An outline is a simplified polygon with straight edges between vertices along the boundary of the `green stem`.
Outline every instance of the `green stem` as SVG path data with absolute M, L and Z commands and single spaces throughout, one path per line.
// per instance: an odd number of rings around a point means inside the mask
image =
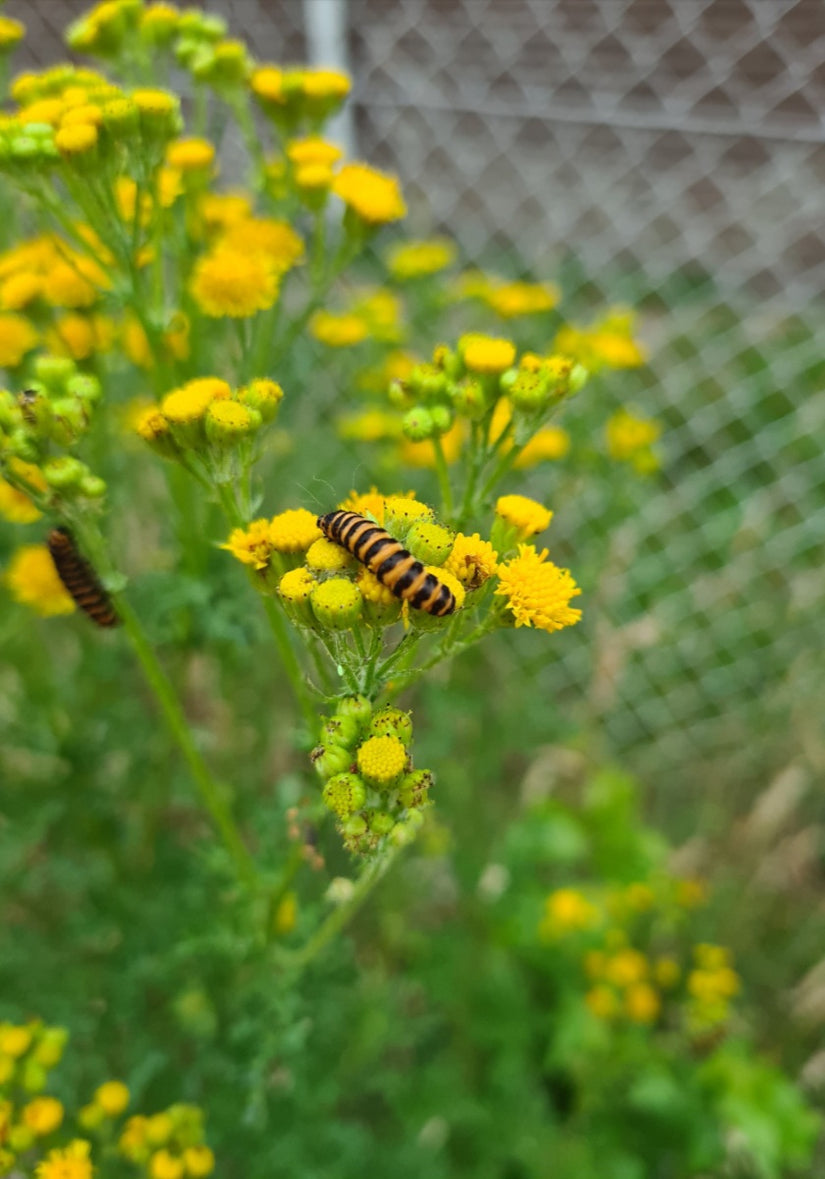
M 184 757 L 203 804 L 209 813 L 234 864 L 239 877 L 250 887 L 257 883 L 256 867 L 241 837 L 221 788 L 213 779 L 195 743 L 174 690 L 145 635 L 135 613 L 123 597 L 117 598 L 117 609 L 128 638 L 160 707 L 170 733 Z
M 440 491 L 442 503 L 442 515 L 449 520 L 452 516 L 454 508 L 452 491 L 449 472 L 440 435 L 434 434 L 431 439 L 435 458 L 435 465 Z
M 298 973 L 306 969 L 328 944 L 353 918 L 376 885 L 388 870 L 397 856 L 400 849 L 393 847 L 365 867 L 355 884 L 350 898 L 327 917 L 302 948 L 296 951 L 282 954 L 280 960 L 284 966 Z

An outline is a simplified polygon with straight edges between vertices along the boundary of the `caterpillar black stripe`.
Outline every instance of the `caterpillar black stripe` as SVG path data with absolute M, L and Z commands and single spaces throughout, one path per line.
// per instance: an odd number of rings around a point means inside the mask
M 456 608 L 456 600 L 449 588 L 435 576 L 426 570 L 423 564 L 382 528 L 364 516 L 345 510 L 338 510 L 319 517 L 316 524 L 327 539 L 339 544 L 370 570 L 380 582 L 396 596 L 416 608 L 436 616 L 452 615 Z
M 94 570 L 78 551 L 71 533 L 63 527 L 51 530 L 47 540 L 48 548 L 58 575 L 65 588 L 80 609 L 86 613 L 98 626 L 107 628 L 117 625 L 119 620 L 107 593 L 98 580 Z

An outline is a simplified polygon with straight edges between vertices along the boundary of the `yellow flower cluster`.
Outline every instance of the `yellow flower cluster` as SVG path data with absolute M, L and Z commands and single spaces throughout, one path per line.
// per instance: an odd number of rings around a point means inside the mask
M 616 461 L 628 462 L 641 474 L 649 473 L 657 468 L 659 462 L 651 448 L 661 435 L 661 427 L 659 423 L 633 415 L 625 409 L 620 409 L 607 421 L 606 436 L 608 454 Z
M 71 613 L 75 610 L 75 603 L 66 590 L 58 575 L 48 548 L 41 544 L 30 544 L 18 548 L 12 555 L 3 579 L 13 598 L 44 618 Z
M 187 462 L 200 461 L 219 482 L 224 482 L 227 469 L 225 460 L 239 454 L 249 457 L 245 444 L 251 441 L 263 424 L 272 421 L 283 397 L 283 391 L 276 382 L 263 378 L 253 380 L 246 386 L 233 390 L 226 381 L 217 377 L 194 378 L 166 394 L 160 405 L 147 408 L 138 417 L 135 426 L 137 434 L 163 457 Z
M 582 617 L 581 610 L 570 607 L 570 600 L 582 593 L 569 571 L 547 561 L 548 550 L 537 551 L 534 546 L 519 544 L 517 556 L 499 566 L 499 584 L 494 592 L 507 598 L 507 607 L 512 614 L 515 626 L 531 626 L 552 632 L 577 623 Z
M 560 301 L 561 291 L 555 284 L 520 281 L 510 281 L 487 275 L 479 271 L 468 271 L 460 277 L 453 289 L 454 298 L 463 299 L 476 299 L 490 308 L 504 320 L 553 311 Z
M 457 253 L 455 244 L 446 238 L 435 238 L 427 240 L 405 242 L 396 246 L 388 253 L 387 264 L 390 274 L 396 281 L 403 282 L 431 276 L 448 268 L 455 260 Z

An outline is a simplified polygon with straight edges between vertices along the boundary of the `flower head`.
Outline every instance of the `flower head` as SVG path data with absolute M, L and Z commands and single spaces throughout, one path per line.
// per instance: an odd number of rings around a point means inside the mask
M 564 888 L 556 890 L 547 897 L 545 903 L 545 912 L 541 927 L 541 934 L 547 938 L 593 927 L 598 918 L 598 912 L 592 903 L 579 891 L 571 888 Z
M 481 374 L 500 374 L 512 366 L 516 356 L 516 346 L 509 340 L 491 337 L 480 334 L 470 334 L 462 337 L 458 345 L 466 367 L 469 371 Z
M 570 607 L 569 601 L 581 592 L 570 572 L 546 560 L 548 551 L 537 552 L 534 546 L 519 544 L 519 555 L 500 566 L 498 573 L 500 583 L 494 593 L 507 597 L 507 605 L 514 617 L 516 626 L 532 626 L 552 632 L 577 623 L 581 617 L 581 611 Z
M 273 517 L 269 527 L 270 542 L 275 550 L 282 553 L 296 553 L 305 551 L 322 535 L 317 525 L 317 517 L 307 509 L 301 508 L 285 511 Z
M 388 265 L 390 272 L 396 280 L 403 281 L 431 275 L 447 268 L 456 258 L 456 246 L 447 238 L 436 238 L 428 240 L 406 242 L 396 246 L 389 252 Z
M 274 219 L 249 217 L 237 221 L 228 228 L 220 241 L 218 248 L 261 257 L 271 266 L 276 274 L 283 274 L 304 258 L 304 242 L 288 222 Z
M 407 764 L 408 755 L 406 747 L 396 736 L 377 736 L 370 738 L 361 745 L 357 752 L 357 762 L 359 770 L 367 780 L 383 787 L 389 786 L 401 775 Z
M 379 524 L 384 524 L 385 502 L 385 497 L 373 486 L 368 493 L 359 493 L 354 490 L 350 492 L 347 498 L 338 505 L 342 509 L 372 518 Z
M 75 1139 L 68 1146 L 50 1151 L 46 1159 L 38 1164 L 35 1172 L 37 1179 L 91 1179 L 93 1169 L 90 1157 L 90 1143 L 84 1140 Z
M 271 264 L 261 256 L 232 249 L 220 247 L 203 256 L 197 264 L 190 285 L 191 294 L 200 308 L 206 315 L 217 318 L 224 317 L 240 318 L 250 316 L 273 305 L 278 296 L 278 278 Z
M 458 579 L 466 590 L 477 589 L 496 573 L 498 555 L 489 542 L 482 539 L 478 532 L 468 536 L 458 532 L 455 538 L 451 552 L 444 565 L 445 569 Z
M 287 155 L 290 161 L 297 167 L 316 165 L 330 167 L 341 159 L 343 152 L 338 146 L 318 136 L 314 136 L 301 139 L 293 139 L 287 143 Z
M 22 316 L 12 313 L 0 314 L 0 367 L 13 368 L 20 364 L 25 354 L 35 347 L 38 341 L 38 334 L 36 330 L 28 320 Z
M 201 138 L 194 137 L 179 139 L 169 144 L 166 151 L 166 161 L 169 166 L 182 172 L 205 171 L 211 169 L 215 158 L 215 147 L 207 140 Z
M 11 523 L 24 524 L 32 523 L 41 517 L 41 513 L 29 497 L 4 480 L 0 478 L 0 516 Z
M 403 218 L 407 212 L 397 177 L 383 173 L 363 163 L 354 163 L 343 166 L 333 182 L 333 190 L 354 214 L 369 225 L 376 226 Z
M 549 526 L 553 512 L 530 498 L 518 495 L 506 495 L 499 498 L 496 503 L 496 515 L 512 527 L 516 529 L 520 538 L 524 539 L 545 530 Z
M 129 1106 L 130 1094 L 128 1087 L 122 1082 L 118 1080 L 112 1080 L 106 1082 L 97 1088 L 94 1095 L 94 1101 L 104 1112 L 109 1118 L 118 1116 Z
M 329 347 L 351 347 L 361 342 L 369 335 L 369 328 L 364 318 L 353 312 L 336 313 L 325 310 L 319 310 L 312 317 L 309 323 L 309 331 L 319 341 Z
M 22 1111 L 22 1119 L 25 1126 L 38 1136 L 45 1136 L 51 1133 L 59 1127 L 63 1119 L 64 1112 L 62 1104 L 56 1098 L 48 1096 L 42 1096 L 34 1099 L 25 1106 Z
M 47 546 L 42 545 L 27 545 L 17 549 L 13 555 L 4 579 L 12 595 L 17 601 L 32 608 L 37 613 L 44 617 L 70 613 L 75 609 L 74 601 L 66 591 L 58 575 Z
M 517 282 L 510 282 L 491 286 L 482 296 L 488 304 L 501 318 L 513 318 L 525 315 L 551 311 L 560 300 L 560 291 L 552 284 Z
M 564 458 L 570 450 L 570 437 L 567 431 L 561 427 L 551 425 L 540 430 L 529 440 L 516 459 L 514 465 L 515 469 L 528 469 L 544 461 L 550 461 Z
M 270 520 L 260 519 L 251 523 L 247 529 L 237 528 L 232 531 L 227 542 L 219 547 L 230 552 L 237 560 L 258 570 L 265 569 L 268 565 L 273 548 L 270 532 Z

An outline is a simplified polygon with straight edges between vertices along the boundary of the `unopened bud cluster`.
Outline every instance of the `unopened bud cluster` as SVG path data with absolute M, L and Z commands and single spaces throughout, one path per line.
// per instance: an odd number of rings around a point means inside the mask
M 365 696 L 353 696 L 340 700 L 335 714 L 324 721 L 321 731 L 321 741 L 310 757 L 323 784 L 323 802 L 336 816 L 345 847 L 360 856 L 372 855 L 386 843 L 401 845 L 413 838 L 422 821 L 422 811 L 430 804 L 429 793 L 435 779 L 429 770 L 414 770 L 410 748 L 413 734 L 411 715 L 389 705 L 374 712 L 372 703 Z
M 39 507 L 54 506 L 77 500 L 100 500 L 106 493 L 106 484 L 82 461 L 68 452 L 85 436 L 101 394 L 100 383 L 94 375 L 79 372 L 74 362 L 68 358 L 42 355 L 33 364 L 34 377 L 26 389 L 16 393 L 0 389 L 0 468 L 5 479 L 35 501 Z
M 191 380 L 166 394 L 159 406 L 146 410 L 137 423 L 137 431 L 141 438 L 163 457 L 200 470 L 209 480 L 219 484 L 232 482 L 247 470 L 256 457 L 256 442 L 261 428 L 275 418 L 284 392 L 276 382 L 261 378 L 233 390 L 227 382 L 218 377 L 203 377 Z

